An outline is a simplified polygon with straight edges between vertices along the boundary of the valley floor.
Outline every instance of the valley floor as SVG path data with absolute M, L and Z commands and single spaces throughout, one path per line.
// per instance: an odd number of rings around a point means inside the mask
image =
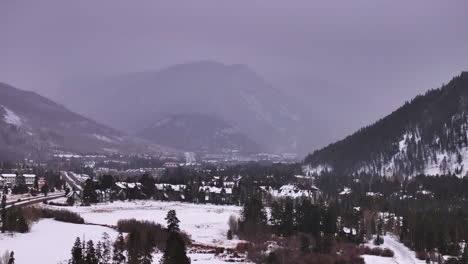
M 239 216 L 241 208 L 236 206 L 224 206 L 205 204 L 193 204 L 176 202 L 144 201 L 120 202 L 101 204 L 85 207 L 67 207 L 66 209 L 80 214 L 87 223 L 111 225 L 116 225 L 118 220 L 134 218 L 140 220 L 148 220 L 166 225 L 165 217 L 168 210 L 176 210 L 180 223 L 181 230 L 189 234 L 195 243 L 205 245 L 231 248 L 235 247 L 240 240 L 227 240 L 226 236 L 228 229 L 228 220 L 231 215 Z M 70 251 L 76 238 L 98 241 L 101 237 L 103 232 L 107 232 L 114 241 L 118 234 L 114 229 L 95 225 L 83 225 L 60 222 L 48 219 L 43 219 L 32 225 L 30 233 L 22 234 L 0 234 L 0 254 L 7 250 L 14 251 L 17 263 L 34 263 L 43 264 L 66 263 L 70 255 Z M 193 263 L 217 264 L 224 263 L 228 260 L 238 263 L 243 262 L 243 259 L 233 259 L 228 256 L 219 256 L 189 247 L 188 254 Z M 155 253 L 153 263 L 158 263 L 162 253 Z M 58 207 L 47 205 L 39 205 L 60 210 L 64 207 Z
M 190 235 L 195 244 L 230 248 L 234 248 L 240 240 L 235 239 L 231 240 L 226 240 L 226 234 L 228 230 L 228 220 L 231 215 L 239 217 L 241 207 L 233 206 L 154 201 L 139 201 L 123 202 L 119 201 L 111 203 L 99 204 L 87 207 L 69 207 L 65 209 L 79 213 L 87 223 L 115 226 L 120 219 L 127 219 L 134 218 L 138 220 L 148 220 L 165 225 L 165 218 L 168 210 L 176 210 L 180 223 L 181 230 Z M 6 250 L 14 251 L 18 263 L 65 263 L 70 256 L 70 251 L 76 237 L 87 240 L 99 241 L 103 232 L 107 232 L 114 241 L 118 234 L 114 229 L 97 225 L 83 225 L 59 222 L 51 219 L 43 219 L 32 225 L 30 233 L 22 234 L 0 234 L 0 255 Z M 416 259 L 415 253 L 399 242 L 393 237 L 387 234 L 384 238 L 384 244 L 379 247 L 391 249 L 396 255 L 392 258 L 363 255 L 367 264 L 423 264 L 424 262 Z M 219 256 L 193 248 L 188 248 L 189 256 L 194 263 L 218 264 L 225 263 L 229 256 Z M 153 263 L 158 263 L 162 253 L 155 253 Z M 236 263 L 241 263 L 243 259 L 230 259 Z M 63 208 L 47 205 L 39 205 L 57 209 Z M 369 242 L 368 246 L 376 247 Z

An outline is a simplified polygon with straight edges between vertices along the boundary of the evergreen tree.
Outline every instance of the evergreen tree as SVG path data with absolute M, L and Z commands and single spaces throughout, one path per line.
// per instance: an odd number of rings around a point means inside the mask
M 12 251 L 10 254 L 9 261 L 8 259 L 8 264 L 14 264 L 15 262 L 14 252 Z
M 179 225 L 180 220 L 177 218 L 176 211 L 174 210 L 169 210 L 165 219 L 167 222 L 167 228 L 170 233 L 175 232 L 180 232 Z
M 304 233 L 309 234 L 316 238 L 320 235 L 320 230 L 321 218 L 320 211 L 318 207 L 313 205 L 309 199 L 305 199 L 298 203 L 297 204 L 295 212 L 295 221 L 297 226 L 297 230 Z
M 97 201 L 97 197 L 95 185 L 93 181 L 94 180 L 88 179 L 85 182 L 83 190 L 83 202 L 86 203 L 96 203 Z
M 288 198 L 285 202 L 284 212 L 283 217 L 281 229 L 284 236 L 288 236 L 292 235 L 294 228 L 295 225 L 294 220 L 294 205 L 292 199 Z
M 71 251 L 72 257 L 71 261 L 69 262 L 72 264 L 84 264 L 83 254 L 83 250 L 81 242 L 79 237 L 77 237 Z
M 109 236 L 105 231 L 102 236 L 102 241 L 101 245 L 102 247 L 101 252 L 102 256 L 101 260 L 101 264 L 110 264 L 112 259 L 111 252 L 112 251 L 111 246 L 111 242 Z
M 337 215 L 335 209 L 336 208 L 330 207 L 325 211 L 325 213 L 323 221 L 323 230 L 325 234 L 331 235 L 335 235 L 335 234 L 337 231 L 337 225 L 336 227 L 337 221 Z
M 261 200 L 257 198 L 251 198 L 253 199 L 248 199 L 244 204 L 242 212 L 242 222 L 249 222 L 257 224 L 265 224 L 267 219 L 266 213 L 263 204 Z
M 186 249 L 184 240 L 178 232 L 171 232 L 166 242 L 166 245 L 163 256 L 161 260 L 160 264 L 187 264 L 191 263 L 190 259 L 186 256 Z
M 150 264 L 152 263 L 153 257 L 152 255 L 154 251 L 154 248 L 156 244 L 155 238 L 153 233 L 150 232 L 142 234 L 144 235 L 143 239 L 142 239 L 144 242 L 142 250 L 142 258 L 141 263 L 144 264 Z
M 257 198 L 246 199 L 241 213 L 242 217 L 241 221 L 239 225 L 239 235 L 243 236 L 247 238 L 257 238 L 264 234 L 265 229 L 267 226 L 267 218 L 265 210 L 263 204 L 261 200 Z
M 34 190 L 38 191 L 39 190 L 38 183 L 38 176 L 36 176 L 34 182 L 33 186 Z
M 85 260 L 84 264 L 98 264 L 98 261 L 96 256 L 96 252 L 94 246 L 94 244 L 92 240 L 89 240 L 87 243 Z
M 41 188 L 41 193 L 45 195 L 43 196 L 47 196 L 48 192 L 49 192 L 49 188 L 47 184 L 44 184 Z
M 310 241 L 308 236 L 303 234 L 303 235 L 300 236 L 300 249 L 302 253 L 309 253 L 310 251 L 309 246 L 310 248 Z
M 138 231 L 130 232 L 128 236 L 127 250 L 127 254 L 128 264 L 140 264 L 141 262 L 142 255 L 141 254 L 141 248 L 142 246 L 140 234 Z
M 113 254 L 112 263 L 115 264 L 125 264 L 126 262 L 126 258 L 124 253 L 125 251 L 125 242 L 123 236 L 121 232 L 119 232 L 117 239 L 114 244 Z
M 99 264 L 102 264 L 103 262 L 103 254 L 102 243 L 103 242 L 99 241 L 98 242 L 96 245 L 95 252 L 96 250 L 96 258 Z
M 280 232 L 282 221 L 283 212 L 283 208 L 280 202 L 278 201 L 273 201 L 270 206 L 271 212 L 270 222 L 276 232 L 279 234 Z
M 6 226 L 7 218 L 6 201 L 6 196 L 4 193 L 2 197 L 1 206 L 0 219 L 2 223 L 2 227 L 1 231 L 3 234 L 6 230 L 7 232 L 7 224 Z
M 18 218 L 17 227 L 17 231 L 21 233 L 27 233 L 29 231 L 29 227 L 27 222 L 22 214 L 20 214 Z
M 142 190 L 145 195 L 150 198 L 153 197 L 153 196 L 155 192 L 155 182 L 153 178 L 150 174 L 145 173 L 140 179 L 139 181 L 142 185 Z

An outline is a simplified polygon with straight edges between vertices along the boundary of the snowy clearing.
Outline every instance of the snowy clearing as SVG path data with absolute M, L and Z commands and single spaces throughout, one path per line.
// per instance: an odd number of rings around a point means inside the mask
M 388 248 L 392 250 L 395 254 L 394 258 L 383 257 L 364 255 L 365 262 L 369 264 L 385 264 L 389 263 L 404 264 L 423 264 L 426 262 L 417 259 L 415 253 L 401 243 L 394 237 L 390 235 L 387 235 L 383 237 L 384 239 L 384 243 L 378 247 L 383 248 Z M 377 247 L 370 242 L 365 245 L 372 248 Z
M 176 210 L 178 216 L 181 221 L 180 225 L 181 229 L 189 234 L 196 243 L 222 247 L 235 247 L 239 240 L 227 240 L 226 235 L 228 228 L 228 220 L 231 215 L 238 216 L 241 208 L 237 206 L 225 206 L 206 204 L 193 204 L 177 202 L 142 201 L 118 202 L 100 204 L 88 207 L 57 207 L 49 205 L 38 205 L 56 209 L 65 209 L 79 213 L 84 218 L 86 222 L 99 224 L 116 225 L 118 220 L 133 218 L 140 220 L 149 220 L 165 225 L 165 217 L 168 210 Z M 7 250 L 14 251 L 17 263 L 42 263 L 46 264 L 55 263 L 65 263 L 70 257 L 70 251 L 76 238 L 98 241 L 101 237 L 103 232 L 107 232 L 114 241 L 118 233 L 113 229 L 100 226 L 65 223 L 49 219 L 43 219 L 33 224 L 30 233 L 22 234 L 0 234 L 0 254 Z M 210 253 L 193 252 L 188 248 L 188 255 L 193 263 L 216 264 L 226 263 L 230 256 L 216 256 Z M 163 253 L 155 253 L 153 263 L 158 263 Z M 232 263 L 248 263 L 241 259 L 237 262 L 231 259 Z
M 7 250 L 15 252 L 16 262 L 20 264 L 27 263 L 45 263 L 43 264 L 65 263 L 70 257 L 70 251 L 77 236 L 81 239 L 92 240 L 96 241 L 102 238 L 102 232 L 107 232 L 113 241 L 117 236 L 117 232 L 112 229 L 99 226 L 83 225 L 60 222 L 49 219 L 43 219 L 32 225 L 30 233 L 20 234 L 0 234 L 0 254 Z
M 21 126 L 23 122 L 22 122 L 21 118 L 12 111 L 4 106 L 0 105 L 5 111 L 4 118 L 5 123 L 6 123 L 19 127 Z
M 231 215 L 239 216 L 241 207 L 229 205 L 195 204 L 178 202 L 148 201 L 134 201 L 128 202 L 117 201 L 112 203 L 100 204 L 87 207 L 68 207 L 65 209 L 79 213 L 88 223 L 116 225 L 118 220 L 134 218 L 138 220 L 147 220 L 159 223 L 165 226 L 166 222 L 165 218 L 168 210 L 176 210 L 178 218 L 180 219 L 180 228 L 191 236 L 192 239 L 197 243 L 215 246 L 228 247 L 235 247 L 239 241 L 235 239 L 227 241 L 226 236 L 228 229 L 228 220 Z M 53 206 L 47 205 L 48 207 L 57 208 Z

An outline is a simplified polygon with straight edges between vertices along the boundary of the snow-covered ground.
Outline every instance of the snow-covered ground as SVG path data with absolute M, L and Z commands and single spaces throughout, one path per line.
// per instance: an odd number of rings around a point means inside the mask
M 197 253 L 197 254 L 192 253 L 188 253 L 187 256 L 191 259 L 191 263 L 198 264 L 196 263 L 205 264 L 227 264 L 227 262 L 217 257 L 212 254 L 201 254 Z M 159 263 L 159 262 L 162 257 L 162 253 L 158 253 L 153 255 L 153 263 Z M 251 264 L 253 263 L 240 261 L 238 262 L 233 262 L 229 261 L 230 264 L 240 264 L 238 263 L 247 264 Z
M 189 234 L 193 240 L 197 243 L 216 246 L 229 247 L 235 247 L 239 240 L 227 240 L 226 236 L 228 229 L 228 220 L 231 215 L 239 216 L 241 207 L 228 205 L 196 204 L 177 202 L 149 201 L 135 201 L 127 202 L 118 201 L 112 203 L 100 204 L 87 207 L 67 207 L 67 210 L 73 211 L 78 213 L 84 218 L 86 222 L 99 224 L 116 225 L 118 220 L 134 218 L 138 220 L 147 220 L 166 225 L 165 217 L 169 210 L 175 210 L 180 221 L 180 228 Z
M 3 118 L 5 123 L 7 123 L 18 127 L 22 126 L 23 122 L 22 122 L 21 118 L 12 111 L 4 106 L 0 105 L 5 111 L 4 117 Z
M 117 236 L 117 232 L 112 229 L 99 226 L 83 225 L 59 222 L 51 219 L 43 219 L 33 225 L 29 233 L 21 234 L 0 234 L 0 254 L 7 250 L 15 252 L 16 263 L 22 264 L 31 263 L 46 264 L 65 263 L 70 257 L 70 251 L 77 236 L 81 239 L 98 241 L 102 236 L 102 232 L 107 232 L 113 241 Z
M 384 239 L 384 243 L 378 247 L 383 248 L 388 248 L 392 250 L 395 254 L 393 258 L 385 257 L 374 256 L 364 255 L 365 262 L 368 264 L 391 264 L 389 263 L 396 264 L 423 264 L 426 262 L 417 259 L 414 251 L 412 251 L 404 245 L 397 240 L 397 239 L 390 235 L 387 235 L 383 237 Z M 371 243 L 366 245 L 372 248 L 376 246 Z
M 9 194 L 6 196 L 7 200 L 7 202 L 17 202 L 18 200 L 25 201 L 34 199 L 42 197 L 44 197 L 45 196 L 41 193 L 35 196 L 34 196 L 29 193 L 24 193 L 26 194 Z M 66 193 L 62 191 L 56 191 L 54 192 L 50 192 L 49 191 L 48 196 L 51 196 L 62 195 Z
M 164 219 L 168 210 L 176 210 L 178 217 L 181 221 L 180 225 L 181 229 L 189 234 L 196 243 L 216 246 L 235 247 L 239 240 L 227 240 L 226 235 L 228 228 L 228 220 L 231 215 L 239 215 L 241 208 L 237 206 L 229 206 L 193 204 L 176 202 L 145 201 L 119 202 L 100 204 L 88 207 L 67 207 L 66 209 L 79 213 L 88 223 L 115 225 L 119 219 L 126 219 L 135 218 L 139 220 L 148 220 L 163 224 L 167 223 Z M 30 233 L 22 234 L 0 234 L 0 254 L 7 250 L 14 251 L 17 263 L 31 263 L 46 264 L 65 263 L 70 257 L 70 251 L 77 236 L 78 237 L 97 242 L 102 236 L 102 232 L 107 232 L 112 240 L 116 238 L 117 232 L 110 228 L 92 225 L 82 225 L 59 222 L 51 219 L 45 219 L 33 224 Z M 192 259 L 192 263 L 215 264 L 226 263 L 221 256 L 208 253 L 195 253 L 188 249 L 188 256 Z M 159 263 L 162 253 L 155 253 L 153 263 Z M 42 204 L 38 206 L 63 209 L 63 207 L 56 207 Z M 240 258 L 238 262 L 229 263 L 245 263 Z

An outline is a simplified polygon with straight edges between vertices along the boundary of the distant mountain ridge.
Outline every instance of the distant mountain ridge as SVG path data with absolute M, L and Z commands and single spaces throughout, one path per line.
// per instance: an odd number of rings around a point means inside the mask
M 429 175 L 444 174 L 453 174 L 461 177 L 466 175 L 468 171 L 468 72 L 463 72 L 441 88 L 428 91 L 425 95 L 418 96 L 386 117 L 342 140 L 330 145 L 307 156 L 305 162 L 309 167 L 310 171 L 319 173 L 325 170 L 331 170 L 337 173 L 350 174 L 363 172 L 387 176 L 397 176 L 402 177 L 423 174 Z
M 132 73 L 105 79 L 101 78 L 91 81 L 75 81 L 69 84 L 66 89 L 61 90 L 62 94 L 59 100 L 74 110 L 108 125 L 135 135 L 141 135 L 143 131 L 159 120 L 178 114 L 187 115 L 194 114 L 199 117 L 204 116 L 204 126 L 210 119 L 213 123 L 208 127 L 217 127 L 216 120 L 239 129 L 237 135 L 242 134 L 244 138 L 248 138 L 258 146 L 259 150 L 276 152 L 287 151 L 292 151 L 297 148 L 298 132 L 302 129 L 301 118 L 294 104 L 283 94 L 247 67 L 243 65 L 225 65 L 220 63 L 208 61 L 200 61 L 173 66 L 159 71 Z M 146 130 L 145 136 L 162 145 L 173 140 L 166 137 L 166 133 L 156 133 L 150 136 Z M 194 142 L 185 142 L 193 146 L 202 141 L 193 137 Z M 228 145 L 217 145 L 217 150 L 232 147 Z M 233 142 L 237 139 L 227 139 L 223 142 Z M 245 150 L 249 146 L 240 146 Z
M 135 142 L 116 130 L 105 126 L 70 111 L 64 107 L 52 101 L 33 92 L 24 91 L 0 82 L 0 155 L 3 159 L 27 157 L 42 158 L 57 151 L 86 152 L 127 151 L 140 149 Z
M 230 150 L 242 152 L 251 152 L 255 153 L 260 151 L 260 147 L 250 139 L 240 132 L 238 128 L 227 123 L 206 115 L 190 114 L 176 114 L 167 116 L 153 124 L 139 133 L 142 138 L 158 140 L 164 138 L 164 144 L 170 147 L 182 150 L 195 151 L 203 151 L 211 153 L 221 150 L 230 151 Z

